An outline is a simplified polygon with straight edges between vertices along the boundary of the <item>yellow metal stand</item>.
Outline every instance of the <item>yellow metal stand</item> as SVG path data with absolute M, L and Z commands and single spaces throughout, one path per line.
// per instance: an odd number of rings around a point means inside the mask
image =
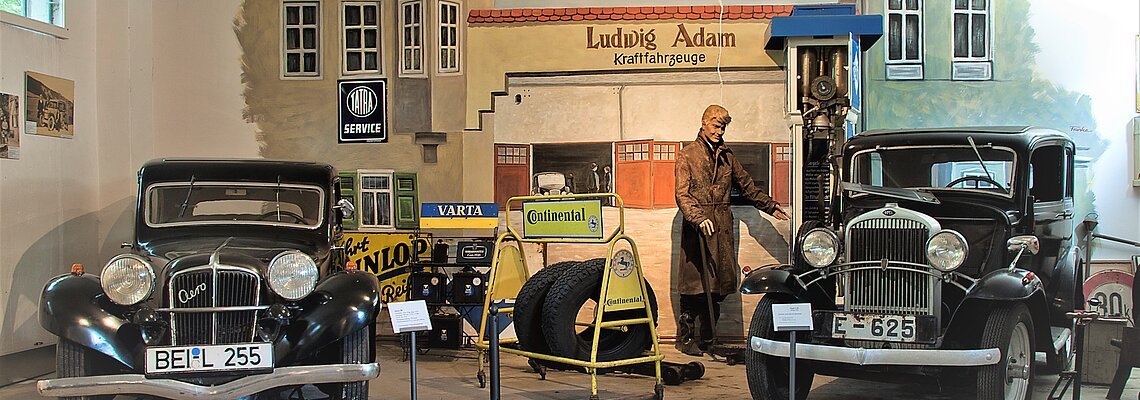
M 664 357 L 660 349 L 656 326 L 650 306 L 643 273 L 636 245 L 630 237 L 624 234 L 624 208 L 621 198 L 615 193 L 574 195 L 513 197 L 506 203 L 507 231 L 497 237 L 488 282 L 488 292 L 484 300 L 480 327 L 476 343 L 479 359 L 479 377 L 485 377 L 486 353 L 490 347 L 486 330 L 490 305 L 499 301 L 516 298 L 523 285 L 530 277 L 521 243 L 587 243 L 607 245 L 607 254 L 593 326 L 600 327 L 593 330 L 589 361 L 531 352 L 513 348 L 500 347 L 500 351 L 531 358 L 584 367 L 591 378 L 591 399 L 598 399 L 597 371 L 601 369 L 650 362 L 655 362 L 655 398 L 663 398 L 663 382 L 661 372 L 661 361 Z M 571 201 L 584 199 L 613 199 L 619 210 L 619 226 L 605 238 L 551 237 L 529 238 L 517 231 L 511 224 L 510 205 L 514 202 L 541 202 L 536 204 L 553 204 L 545 202 Z M 635 358 L 598 362 L 597 357 L 601 329 L 615 329 L 638 324 L 648 324 L 652 343 L 652 351 Z M 620 278 L 636 277 L 636 286 L 630 287 L 638 296 L 619 299 L 617 295 L 622 292 L 622 282 L 611 281 L 611 276 L 615 276 L 615 249 L 620 241 L 629 244 L 633 261 L 631 266 L 622 256 L 630 256 L 624 249 L 618 253 Z M 611 311 L 634 309 L 644 308 L 646 317 L 605 322 L 603 315 L 607 309 Z M 513 307 L 499 308 L 499 313 L 513 313 Z M 517 339 L 501 339 L 500 344 L 515 343 Z M 632 281 L 625 278 L 617 281 Z

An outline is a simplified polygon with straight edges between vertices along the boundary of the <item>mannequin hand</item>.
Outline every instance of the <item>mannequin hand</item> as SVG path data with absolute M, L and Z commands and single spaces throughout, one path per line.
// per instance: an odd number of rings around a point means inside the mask
M 709 218 L 699 224 L 701 231 L 707 236 L 712 236 L 715 232 L 713 223 Z
M 774 211 L 770 214 L 778 220 L 789 220 L 790 216 L 779 207 L 777 206 Z

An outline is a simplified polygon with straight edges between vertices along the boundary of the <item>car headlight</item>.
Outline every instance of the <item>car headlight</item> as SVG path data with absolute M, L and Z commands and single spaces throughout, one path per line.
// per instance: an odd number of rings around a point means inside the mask
M 801 242 L 801 251 L 804 259 L 811 265 L 817 268 L 821 268 L 831 264 L 836 260 L 839 248 L 839 240 L 835 233 L 827 229 L 821 228 L 816 228 L 809 231 L 803 238 Z
M 137 304 L 148 298 L 152 292 L 155 284 L 155 275 L 152 267 L 146 260 L 139 256 L 131 254 L 122 254 L 113 258 L 104 268 L 100 277 L 101 287 L 110 300 L 117 304 L 129 306 Z
M 934 235 L 928 242 L 926 251 L 928 260 L 933 267 L 944 272 L 950 272 L 961 266 L 965 260 L 968 254 L 968 246 L 964 237 L 957 232 L 950 230 L 943 230 Z
M 284 298 L 290 300 L 296 300 L 304 297 L 312 292 L 319 277 L 318 268 L 312 258 L 305 254 L 295 250 L 289 250 L 279 254 L 272 259 L 268 267 L 269 277 L 269 284 L 273 291 Z

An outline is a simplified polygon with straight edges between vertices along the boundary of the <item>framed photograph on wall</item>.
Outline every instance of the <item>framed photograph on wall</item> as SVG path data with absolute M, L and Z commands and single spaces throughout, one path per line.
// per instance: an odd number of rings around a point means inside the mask
M 75 88 L 74 81 L 39 73 L 26 71 L 25 89 L 26 93 L 25 133 L 39 135 L 67 138 L 72 138 L 74 133 L 74 109 Z
M 5 159 L 19 159 L 20 119 L 19 96 L 10 94 L 0 93 L 0 158 Z

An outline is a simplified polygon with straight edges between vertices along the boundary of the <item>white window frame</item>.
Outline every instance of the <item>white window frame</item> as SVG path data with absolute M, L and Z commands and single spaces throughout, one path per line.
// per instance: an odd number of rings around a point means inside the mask
M 952 64 L 951 80 L 993 80 L 992 68 L 993 50 L 993 14 L 994 0 L 985 0 L 985 10 L 973 10 L 973 0 L 967 0 L 967 9 L 958 9 L 956 1 L 951 0 L 950 41 L 950 48 Z M 974 50 L 971 46 L 971 35 L 967 34 L 967 56 L 961 57 L 954 54 L 956 47 L 956 39 L 954 29 L 954 19 L 959 15 L 967 15 L 967 26 L 971 34 L 974 30 L 973 15 L 985 15 L 986 19 L 985 34 L 985 55 L 978 57 L 970 55 Z
M 380 1 L 343 1 L 339 6 L 340 35 L 341 47 L 341 74 L 354 76 L 365 75 L 383 76 L 383 45 L 382 41 L 383 35 L 383 10 Z M 347 26 L 345 7 L 361 7 L 361 25 Z M 348 29 L 358 29 L 362 30 L 359 49 L 348 49 Z M 376 8 L 376 25 L 365 25 L 363 7 L 372 6 Z M 361 69 L 352 71 L 348 69 L 349 53 L 361 53 Z M 375 47 L 367 47 L 364 42 L 363 30 L 375 29 L 377 33 Z M 365 55 L 370 52 L 376 52 L 376 69 L 366 69 Z
M 437 72 L 441 74 L 456 74 L 461 72 L 462 58 L 461 54 L 462 40 L 461 36 L 462 32 L 461 26 L 463 18 L 463 12 L 462 5 L 456 2 L 440 0 L 436 9 L 436 30 L 439 34 L 436 41 L 438 51 L 437 68 Z M 455 20 L 450 23 L 445 22 L 444 18 L 448 7 L 455 8 Z M 444 65 L 446 59 L 443 55 L 449 51 L 454 51 L 455 57 L 455 65 Z M 444 43 L 444 35 L 442 34 L 445 29 L 453 29 L 453 32 L 448 36 L 455 39 L 455 45 Z
M 0 11 L 0 23 L 6 24 L 26 29 L 51 36 L 61 39 L 69 39 L 69 32 L 66 26 L 66 17 L 67 11 L 66 0 L 22 0 L 22 14 L 15 13 L 4 11 Z M 29 15 L 29 10 L 33 9 L 33 6 L 40 8 L 47 7 L 48 11 L 53 4 L 58 4 L 58 11 L 54 14 L 58 17 L 56 21 L 48 21 L 36 15 Z
M 358 170 L 355 186 L 356 194 L 360 210 L 357 211 L 358 219 L 358 227 L 362 230 L 395 230 L 396 217 L 395 213 L 396 209 L 395 170 Z M 367 224 L 365 220 L 365 194 L 372 194 L 374 211 L 379 211 L 378 202 L 375 201 L 375 194 L 388 194 L 388 200 L 387 214 L 389 218 L 388 224 Z M 365 189 L 363 186 L 365 179 L 371 177 L 384 177 L 388 178 L 388 185 L 387 189 Z M 380 213 L 375 212 L 375 222 L 379 222 Z
M 399 51 L 399 76 L 414 76 L 421 77 L 426 76 L 424 65 L 425 58 L 424 49 L 424 2 L 423 0 L 412 0 L 399 3 L 399 21 L 398 34 L 400 46 Z M 418 35 L 413 37 L 413 39 L 418 39 L 418 45 L 408 43 L 405 39 L 405 31 L 409 29 L 418 31 Z M 408 21 L 405 8 L 418 6 L 419 13 L 412 14 L 418 21 Z M 408 62 L 418 61 L 419 69 L 411 68 Z M 411 58 L 404 55 L 411 50 Z M 418 58 L 415 56 L 418 50 Z
M 892 0 L 884 0 L 884 31 L 888 36 L 884 49 L 884 61 L 886 65 L 886 80 L 924 80 L 925 23 L 924 16 L 925 0 L 917 0 L 918 10 L 908 10 L 906 6 L 907 0 L 899 0 L 902 9 L 893 10 L 889 7 Z M 900 42 L 902 59 L 894 60 L 890 59 L 891 47 L 889 38 L 890 32 L 890 19 L 891 15 L 899 15 L 901 22 Z M 917 16 L 918 22 L 918 46 L 916 59 L 909 59 L 906 47 L 907 16 Z
M 323 36 L 321 18 L 321 1 L 305 0 L 284 0 L 281 5 L 280 16 L 281 20 L 280 39 L 280 71 L 282 79 L 297 79 L 304 80 L 321 79 L 323 70 L 322 65 L 322 51 L 321 41 Z M 316 32 L 315 49 L 304 49 L 304 33 L 305 28 L 314 28 Z M 299 29 L 299 49 L 288 49 L 288 29 Z M 300 72 L 288 72 L 288 54 L 299 54 L 301 70 Z M 302 7 L 299 11 L 298 25 L 287 25 L 287 16 L 289 7 Z M 304 56 L 307 52 L 315 54 L 315 72 L 304 72 Z M 304 24 L 304 6 L 314 6 L 316 11 L 314 24 Z

